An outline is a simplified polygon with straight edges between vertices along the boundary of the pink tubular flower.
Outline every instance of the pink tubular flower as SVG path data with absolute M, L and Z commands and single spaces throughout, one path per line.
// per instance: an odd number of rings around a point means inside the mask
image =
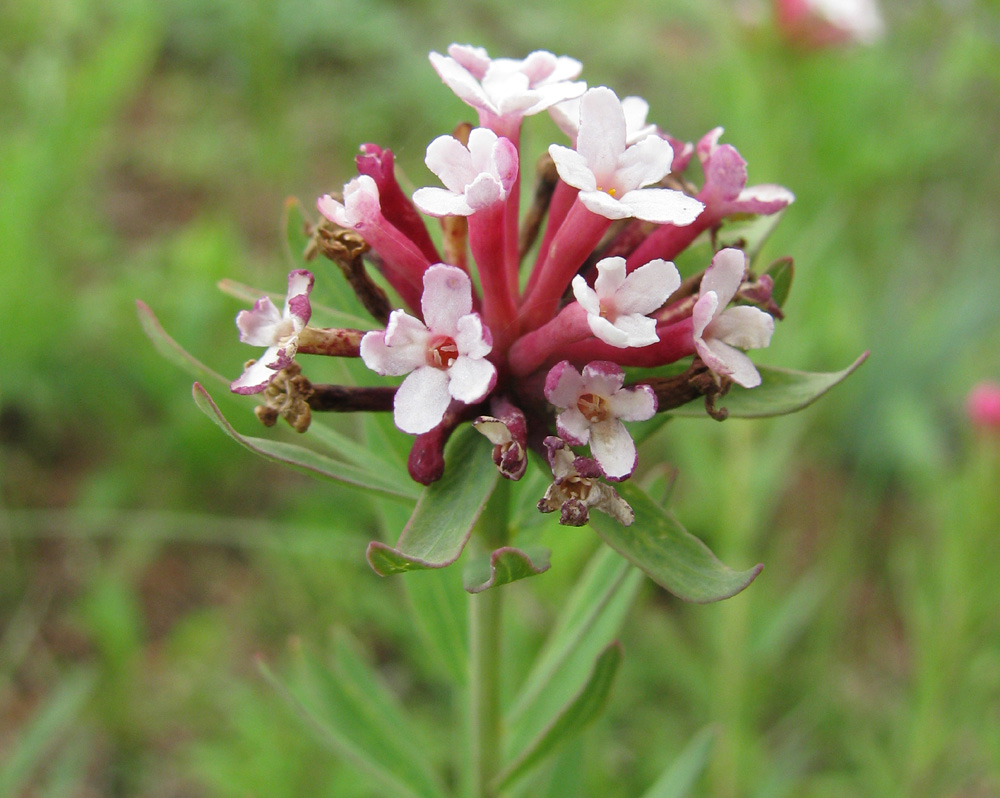
M 742 283 L 745 272 L 745 255 L 740 249 L 728 248 L 717 253 L 702 279 L 699 297 L 692 311 L 694 341 L 697 353 L 712 372 L 720 377 L 726 377 L 746 388 L 756 387 L 761 381 L 760 375 L 748 356 L 739 350 L 768 347 L 774 328 L 774 318 L 758 308 L 747 306 L 727 307 Z
M 593 362 L 584 367 L 582 375 L 566 360 L 551 368 L 546 378 L 545 397 L 556 407 L 563 411 L 556 417 L 556 426 L 560 436 L 572 445 L 584 445 L 589 442 L 591 450 L 604 475 L 613 480 L 624 480 L 634 471 L 637 456 L 634 443 L 620 420 L 639 421 L 650 419 L 655 413 L 657 404 L 655 394 L 647 384 L 624 389 L 624 371 L 615 363 L 604 361 Z
M 598 276 L 592 290 L 580 274 L 573 278 L 572 285 L 575 298 L 586 311 L 588 324 L 595 337 L 615 347 L 640 347 L 654 344 L 659 340 L 656 331 L 656 321 L 647 315 L 661 307 L 680 285 L 680 276 L 673 264 L 662 260 L 653 260 L 626 276 L 626 263 L 623 257 L 601 259 L 597 264 Z
M 502 135 L 515 135 L 523 117 L 538 113 L 555 104 L 580 95 L 587 86 L 581 82 L 572 82 L 582 69 L 580 62 L 566 56 L 558 57 L 548 51 L 535 51 L 523 59 L 491 59 L 485 49 L 466 45 L 451 44 L 447 57 L 432 51 L 429 59 L 443 81 L 463 101 L 479 111 L 480 123 Z
M 442 136 L 432 141 L 427 150 L 426 165 L 444 182 L 445 189 L 430 187 L 418 189 L 412 198 L 419 209 L 432 216 L 458 215 L 466 216 L 504 201 L 515 181 L 518 169 L 517 149 L 510 141 L 485 128 L 476 128 L 470 132 L 468 147 L 464 146 L 452 136 Z
M 239 311 L 235 322 L 240 332 L 240 340 L 251 345 L 268 347 L 265 353 L 244 371 L 240 377 L 231 383 L 231 391 L 240 394 L 255 394 L 264 391 L 278 372 L 291 364 L 297 350 L 299 333 L 304 329 L 311 315 L 309 296 L 314 282 L 314 276 L 307 270 L 294 270 L 288 276 L 288 288 L 283 312 L 279 313 L 269 297 L 263 297 L 256 302 L 251 310 Z
M 424 323 L 400 310 L 393 311 L 386 330 L 368 332 L 361 341 L 361 356 L 366 366 L 378 374 L 395 376 L 409 374 L 395 394 L 394 419 L 399 429 L 412 434 L 426 433 L 440 424 L 452 399 L 468 404 L 480 401 L 493 389 L 497 375 L 495 367 L 485 358 L 492 348 L 490 332 L 482 323 L 478 314 L 472 312 L 472 285 L 467 275 L 455 267 L 439 264 L 429 268 L 424 275 L 424 290 L 421 301 Z
M 974 386 L 967 396 L 966 407 L 969 419 L 974 426 L 996 432 L 1000 430 L 1000 384 L 990 381 L 984 381 Z

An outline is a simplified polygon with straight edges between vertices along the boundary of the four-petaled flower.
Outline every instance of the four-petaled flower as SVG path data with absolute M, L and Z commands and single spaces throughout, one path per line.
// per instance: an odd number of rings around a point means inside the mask
M 580 274 L 573 278 L 572 286 L 575 297 L 587 313 L 587 321 L 594 336 L 615 347 L 640 347 L 654 344 L 659 340 L 656 331 L 656 321 L 646 315 L 660 308 L 680 285 L 680 277 L 674 264 L 660 259 L 652 260 L 626 276 L 626 260 L 621 257 L 604 258 L 597 263 L 598 276 L 592 290 Z
M 662 188 L 645 188 L 658 182 L 671 172 L 674 151 L 668 141 L 650 134 L 630 146 L 627 142 L 626 120 L 621 103 L 613 91 L 603 86 L 587 90 L 580 102 L 580 120 L 575 150 L 554 144 L 548 148 L 561 180 L 580 190 L 579 199 L 591 212 L 609 219 L 635 218 L 660 224 L 669 223 L 684 225 L 694 220 L 704 207 L 699 201 L 679 191 Z
M 557 430 L 563 439 L 573 445 L 590 444 L 591 451 L 605 476 L 613 480 L 623 480 L 634 471 L 637 456 L 634 442 L 620 420 L 641 421 L 651 418 L 656 413 L 657 401 L 653 391 L 647 384 L 624 388 L 624 371 L 617 364 L 606 361 L 596 361 L 585 366 L 581 374 L 566 360 L 551 368 L 546 378 L 545 397 L 556 407 L 562 410 L 556 419 Z
M 699 297 L 692 311 L 694 341 L 697 353 L 713 373 L 720 377 L 726 377 L 746 388 L 756 387 L 762 380 L 751 359 L 740 350 L 768 347 L 774 328 L 774 318 L 758 308 L 746 306 L 727 307 L 742 283 L 746 268 L 743 250 L 728 248 L 718 252 L 702 278 Z
M 362 338 L 360 353 L 365 364 L 378 374 L 396 376 L 408 374 L 394 396 L 394 421 L 401 430 L 413 434 L 426 433 L 440 424 L 452 399 L 469 404 L 482 400 L 494 386 L 497 375 L 495 366 L 485 358 L 492 349 L 491 335 L 477 313 L 472 312 L 472 287 L 468 276 L 458 268 L 438 263 L 424 273 L 424 290 L 421 301 L 424 323 L 400 310 L 393 311 L 385 331 L 371 331 Z
M 290 366 L 297 350 L 299 334 L 308 323 L 311 313 L 309 297 L 314 281 L 313 275 L 307 270 L 294 270 L 288 276 L 288 288 L 283 312 L 279 312 L 268 296 L 263 297 L 256 302 L 251 310 L 240 311 L 235 319 L 242 342 L 267 348 L 264 354 L 246 369 L 240 377 L 231 383 L 231 391 L 240 394 L 255 394 L 264 391 L 279 371 Z

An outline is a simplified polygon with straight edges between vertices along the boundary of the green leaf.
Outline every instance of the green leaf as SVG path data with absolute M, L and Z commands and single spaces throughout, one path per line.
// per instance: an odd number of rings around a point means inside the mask
M 413 481 L 403 463 L 393 456 L 392 452 L 384 447 L 373 447 L 367 446 L 338 431 L 328 424 L 318 421 L 314 413 L 307 433 L 309 438 L 325 446 L 335 455 L 371 473 L 379 474 L 394 481 Z M 415 491 L 420 490 L 414 486 Z
M 643 575 L 609 548 L 602 545 L 592 558 L 578 580 L 551 632 L 505 717 L 508 730 L 506 751 L 511 752 L 521 750 L 545 728 L 550 725 L 560 710 L 588 678 L 590 663 L 616 635 L 643 581 Z
M 232 438 L 248 449 L 270 460 L 288 465 L 311 475 L 325 478 L 399 498 L 416 499 L 419 494 L 415 483 L 410 480 L 401 480 L 349 464 L 341 463 L 304 447 L 273 440 L 244 436 L 237 432 L 223 415 L 208 393 L 199 383 L 194 383 L 192 391 L 194 399 L 199 408 Z
M 76 718 L 93 689 L 96 680 L 94 673 L 80 668 L 66 676 L 37 712 L 14 737 L 12 746 L 8 749 L 0 771 L 0 795 L 18 795 L 28 786 L 35 771 L 45 763 L 60 739 Z
M 498 472 L 487 449 L 488 442 L 470 426 L 465 426 L 457 432 L 449 443 L 445 455 L 447 466 L 441 479 L 424 489 L 413 513 L 394 548 L 377 541 L 369 544 L 367 555 L 371 567 L 382 576 L 418 569 L 446 567 L 458 559 L 485 504 L 497 482 Z
M 794 275 L 794 264 L 792 258 L 786 257 L 777 260 L 768 267 L 764 272 L 773 279 L 772 299 L 779 307 L 783 307 L 788 298 Z
M 136 300 L 137 314 L 143 330 L 161 355 L 196 379 L 207 380 L 223 385 L 228 389 L 231 381 L 216 372 L 201 362 L 189 353 L 166 332 L 151 309 L 142 300 Z
M 843 370 L 835 372 L 813 373 L 763 366 L 757 366 L 762 378 L 762 385 L 749 390 L 734 384 L 727 394 L 716 401 L 716 406 L 728 410 L 730 418 L 760 418 L 789 414 L 805 408 L 852 374 L 869 357 L 866 351 L 853 363 Z M 708 417 L 700 400 L 669 412 L 673 415 L 688 417 Z
M 782 217 L 783 211 L 768 215 L 749 214 L 732 216 L 725 220 L 717 235 L 717 249 L 733 246 L 740 246 L 746 253 L 751 263 L 755 261 L 763 246 L 774 230 Z
M 660 585 L 681 599 L 698 603 L 707 603 L 731 597 L 749 585 L 762 569 L 762 565 L 743 571 L 734 571 L 719 561 L 705 544 L 685 530 L 675 518 L 656 503 L 639 487 L 629 480 L 615 487 L 635 512 L 636 522 L 627 528 L 605 514 L 593 513 L 589 522 L 605 542 Z
M 400 735 L 386 735 L 384 725 L 373 719 L 368 697 L 348 688 L 341 674 L 336 674 L 299 646 L 294 651 L 294 679 L 289 685 L 280 678 L 259 658 L 257 665 L 262 675 L 291 708 L 302 718 L 320 743 L 370 776 L 384 788 L 384 794 L 412 798 L 435 798 L 443 793 L 419 765 L 415 771 L 405 750 L 407 731 L 403 726 L 393 730 Z
M 467 599 L 459 588 L 458 574 L 449 569 L 429 569 L 408 572 L 403 580 L 412 606 L 414 623 L 422 634 L 429 649 L 436 653 L 439 661 L 450 680 L 457 686 L 465 685 L 468 678 L 468 632 Z
M 523 551 L 513 547 L 502 547 L 489 554 L 473 558 L 466 564 L 463 576 L 463 586 L 468 593 L 477 593 L 521 579 L 544 573 L 550 566 L 550 550 L 540 547 L 532 547 Z
M 616 642 L 609 645 L 597 659 L 590 676 L 583 688 L 564 708 L 550 725 L 507 766 L 498 774 L 496 782 L 499 790 L 507 787 L 525 775 L 561 745 L 573 739 L 600 715 L 604 708 L 623 657 L 621 645 Z
M 706 727 L 697 734 L 650 788 L 641 798 L 685 798 L 706 766 L 717 735 L 715 727 Z

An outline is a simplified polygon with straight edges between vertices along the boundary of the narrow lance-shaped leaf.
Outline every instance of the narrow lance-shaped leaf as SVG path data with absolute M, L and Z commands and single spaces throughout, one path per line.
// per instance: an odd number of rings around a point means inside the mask
M 596 661 L 590 677 L 584 687 L 545 730 L 507 766 L 499 774 L 496 781 L 498 787 L 502 789 L 511 785 L 525 775 L 563 744 L 571 740 L 599 716 L 603 710 L 623 657 L 621 645 L 616 642 L 608 646 Z
M 463 578 L 463 587 L 470 593 L 477 593 L 521 579 L 544 573 L 550 566 L 549 558 L 550 550 L 539 547 L 533 547 L 522 550 L 510 546 L 500 548 L 487 555 L 481 555 L 470 560 L 465 567 Z
M 283 442 L 241 435 L 231 425 L 207 392 L 199 383 L 194 383 L 192 391 L 194 399 L 199 408 L 232 438 L 248 449 L 270 460 L 292 466 L 313 476 L 322 477 L 392 496 L 407 499 L 415 499 L 419 494 L 413 481 L 395 479 L 348 464 L 338 462 L 318 453 L 303 447 Z
M 813 373 L 763 366 L 757 366 L 762 378 L 762 384 L 752 389 L 746 389 L 734 384 L 724 396 L 716 400 L 716 407 L 727 409 L 729 418 L 760 418 L 789 414 L 805 408 L 848 377 L 866 360 L 869 352 L 865 352 L 853 363 L 845 369 L 837 372 Z M 707 417 L 702 402 L 693 402 L 669 412 L 674 415 L 689 417 Z
M 717 733 L 715 727 L 706 727 L 694 736 L 684 749 L 641 798 L 686 798 L 697 780 L 706 767 Z
M 605 542 L 660 585 L 681 599 L 698 603 L 707 603 L 731 597 L 748 586 L 764 567 L 759 565 L 744 571 L 735 571 L 719 561 L 703 542 L 685 530 L 675 518 L 656 503 L 638 486 L 629 481 L 618 484 L 617 489 L 634 510 L 638 522 L 627 528 L 604 514 L 592 514 L 590 523 Z
M 442 478 L 424 489 L 414 511 L 394 548 L 377 541 L 369 544 L 367 556 L 371 567 L 382 576 L 418 569 L 446 567 L 458 559 L 485 504 L 496 484 L 499 475 L 488 450 L 488 442 L 469 425 L 457 432 L 446 448 L 445 457 L 447 465 Z

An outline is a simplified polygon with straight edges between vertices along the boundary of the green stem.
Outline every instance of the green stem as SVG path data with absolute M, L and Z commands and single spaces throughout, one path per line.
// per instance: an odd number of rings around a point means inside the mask
M 469 700 L 470 772 L 471 794 L 474 798 L 494 798 L 499 794 L 491 784 L 499 770 L 501 747 L 500 733 L 501 719 L 500 702 L 502 593 L 500 588 L 493 588 L 470 596 L 469 615 L 470 625 L 469 646 Z M 509 482 L 501 479 L 477 523 L 478 542 L 490 551 L 505 544 L 508 537 L 508 504 Z

